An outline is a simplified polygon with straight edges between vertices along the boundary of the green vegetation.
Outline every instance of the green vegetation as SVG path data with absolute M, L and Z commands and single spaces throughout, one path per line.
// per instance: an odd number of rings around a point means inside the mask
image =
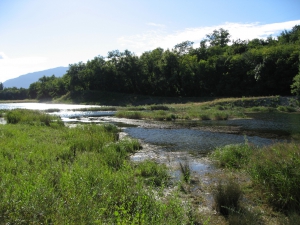
M 212 152 L 211 157 L 213 159 L 217 160 L 217 164 L 221 167 L 232 168 L 238 169 L 243 167 L 248 164 L 251 155 L 252 155 L 256 148 L 246 143 L 247 144 L 237 144 L 227 145 L 223 147 L 220 147 L 216 149 Z
M 61 121 L 60 117 L 47 114 L 40 112 L 42 111 L 35 110 L 37 111 L 32 111 L 21 109 L 16 109 L 14 110 L 8 111 L 5 115 L 5 117 L 7 121 L 7 123 L 12 124 L 22 123 L 27 124 L 41 125 L 52 126 L 50 125 L 57 126 L 55 125 L 63 126 L 63 122 Z
M 182 174 L 183 180 L 187 183 L 189 183 L 191 178 L 191 171 L 188 161 L 183 162 L 185 163 L 180 162 L 179 165 L 180 163 L 180 170 Z
M 160 187 L 168 184 L 168 174 L 165 167 L 149 161 L 134 164 L 128 161 L 128 156 L 140 148 L 138 141 L 129 139 L 118 140 L 118 129 L 112 125 L 79 125 L 74 128 L 67 128 L 54 117 L 44 121 L 44 115 L 35 111 L 19 110 L 14 110 L 5 114 L 9 123 L 5 125 L 0 125 L 0 159 L 1 163 L 0 180 L 0 217 L 1 223 L 10 224 L 187 224 L 191 222 L 181 202 L 175 197 L 161 195 Z
M 242 192 L 239 185 L 235 182 L 231 180 L 227 182 L 226 181 L 224 185 L 219 181 L 214 193 L 214 199 L 215 207 L 216 211 L 220 213 L 225 216 L 229 216 L 231 214 L 235 214 L 233 213 L 239 211 L 240 207 L 240 201 L 242 196 Z
M 264 191 L 265 195 L 272 205 L 273 205 L 279 209 L 293 210 L 300 211 L 300 189 L 299 185 L 300 179 L 300 145 L 295 143 L 281 143 L 268 147 L 264 148 L 259 151 L 255 151 L 251 158 L 248 170 L 254 182 L 261 186 Z
M 251 187 L 258 197 L 275 209 L 288 215 L 288 220 L 294 221 L 294 215 L 297 219 L 300 217 L 299 213 L 294 214 L 300 210 L 300 189 L 299 185 L 300 179 L 300 143 L 278 143 L 271 146 L 261 148 L 261 149 L 252 147 L 247 144 L 241 145 L 231 145 L 219 148 L 210 155 L 213 159 L 218 161 L 219 166 L 228 168 L 233 170 L 238 169 L 246 172 L 249 176 L 253 184 Z
M 139 119 L 149 119 L 161 121 L 188 120 L 225 120 L 233 118 L 245 118 L 247 117 L 246 113 L 263 112 L 263 113 L 274 112 L 296 112 L 299 108 L 296 99 L 290 100 L 286 98 L 278 96 L 273 96 L 269 97 L 252 97 L 215 99 L 211 101 L 203 101 L 180 104 L 181 103 L 160 105 L 148 105 L 133 107 L 135 106 L 121 107 L 116 107 L 117 111 L 116 116 L 120 118 Z M 280 105 L 282 104 L 290 104 L 288 105 Z

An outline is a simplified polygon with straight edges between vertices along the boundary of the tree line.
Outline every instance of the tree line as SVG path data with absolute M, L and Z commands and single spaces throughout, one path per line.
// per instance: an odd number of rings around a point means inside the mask
M 214 96 L 221 97 L 230 96 L 234 97 L 245 96 L 280 95 L 300 94 L 300 25 L 296 25 L 289 31 L 283 31 L 276 39 L 271 36 L 265 39 L 241 40 L 231 40 L 229 31 L 223 29 L 215 30 L 204 38 L 195 49 L 192 41 L 185 41 L 174 46 L 174 48 L 165 50 L 160 48 L 145 52 L 139 56 L 128 50 L 122 52 L 118 50 L 110 51 L 106 57 L 98 56 L 84 63 L 80 62 L 69 65 L 69 69 L 63 77 L 42 77 L 36 82 L 31 84 L 27 93 L 27 97 L 41 99 L 59 97 L 69 92 L 98 91 L 105 91 L 146 95 L 177 97 L 191 97 Z M 6 89 L 4 88 L 0 93 L 0 99 Z

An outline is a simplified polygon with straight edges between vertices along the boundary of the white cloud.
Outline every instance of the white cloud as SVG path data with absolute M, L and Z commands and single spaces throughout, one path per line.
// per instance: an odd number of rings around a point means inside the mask
M 151 30 L 145 33 L 129 36 L 124 36 L 119 38 L 118 41 L 121 46 L 134 52 L 139 55 L 143 52 L 146 51 L 152 50 L 158 47 L 167 48 L 171 49 L 177 44 L 187 40 L 194 42 L 194 47 L 198 47 L 201 40 L 205 38 L 207 34 L 213 33 L 213 30 L 217 30 L 221 28 L 228 30 L 231 36 L 231 40 L 235 40 L 239 39 L 244 40 L 251 40 L 255 38 L 265 38 L 271 35 L 275 38 L 282 30 L 290 30 L 294 25 L 300 24 L 300 20 L 296 20 L 294 21 L 290 21 L 279 23 L 266 24 L 254 23 L 225 23 L 217 26 L 201 27 L 187 28 L 183 30 L 172 32 L 174 33 L 168 33 L 163 29 Z
M 47 64 L 46 66 L 47 60 L 47 59 L 43 57 L 30 57 L 14 58 L 10 58 L 7 56 L 2 52 L 0 52 L 0 82 L 3 82 L 7 80 L 24 74 L 41 70 L 46 69 L 48 69 Z
M 157 27 L 164 28 L 165 26 L 166 25 L 154 23 L 150 22 L 151 23 L 147 23 L 147 25 Z
M 3 59 L 7 59 L 8 57 L 3 53 L 5 52 L 0 52 L 0 60 Z

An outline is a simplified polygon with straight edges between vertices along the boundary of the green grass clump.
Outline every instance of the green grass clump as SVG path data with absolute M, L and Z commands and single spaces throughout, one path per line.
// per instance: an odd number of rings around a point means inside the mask
M 169 110 L 169 107 L 164 105 L 151 105 L 150 108 L 150 110 Z
M 37 110 L 13 109 L 15 110 L 8 111 L 5 115 L 5 117 L 7 121 L 7 123 L 11 124 L 24 123 L 34 125 L 44 125 L 49 126 L 52 124 L 54 124 L 62 126 L 64 125 L 60 118 L 60 117 L 52 115 L 47 114 Z
M 232 168 L 239 169 L 247 165 L 250 157 L 253 153 L 254 149 L 254 147 L 249 145 L 250 144 L 244 143 L 246 144 L 237 144 L 225 145 L 227 146 L 217 148 L 211 155 L 211 158 L 215 159 L 220 167 Z
M 288 106 L 281 106 L 277 107 L 278 112 L 279 111 L 286 112 L 296 112 L 296 109 L 294 107 Z
M 264 113 L 273 112 L 277 109 L 271 107 L 259 106 L 253 106 L 255 107 L 246 108 L 245 111 L 248 112 L 262 112 Z
M 249 173 L 255 182 L 260 185 L 269 201 L 272 205 L 280 209 L 295 210 L 300 210 L 300 162 L 300 145 L 296 143 L 279 143 L 272 146 L 264 148 L 254 153 L 250 160 L 249 167 Z
M 220 180 L 213 194 L 214 200 L 214 206 L 217 212 L 227 217 L 231 214 L 240 210 L 240 201 L 242 196 L 242 192 L 240 186 L 235 182 L 231 180 L 227 181 L 229 182 L 221 183 Z
M 216 112 L 212 114 L 212 119 L 215 120 L 227 120 L 229 116 L 226 112 Z
M 187 224 L 189 221 L 185 211 L 176 197 L 171 196 L 160 199 L 154 193 L 152 184 L 150 184 L 145 172 L 141 173 L 142 169 L 137 169 L 138 166 L 134 165 L 127 160 L 129 155 L 140 148 L 138 141 L 129 139 L 119 141 L 116 137 L 117 128 L 110 125 L 80 125 L 74 128 L 45 126 L 32 126 L 30 121 L 23 123 L 0 125 L 0 159 L 1 163 L 0 178 L 0 221 L 4 224 Z M 167 172 L 155 164 L 150 166 L 152 171 L 158 171 L 150 176 L 166 176 Z
M 117 117 L 121 118 L 136 119 L 142 119 L 143 117 L 141 112 L 135 111 L 117 111 L 115 115 Z
M 101 107 L 92 107 L 84 108 L 72 109 L 72 111 L 116 111 L 117 109 L 117 107 L 103 106 Z
M 156 186 L 161 186 L 167 184 L 170 178 L 170 176 L 165 165 L 161 165 L 155 162 L 150 160 L 145 160 L 147 161 L 140 162 L 137 164 L 136 171 L 137 174 L 145 178 L 148 184 L 153 184 Z
M 187 183 L 189 183 L 191 178 L 191 169 L 188 162 L 186 161 L 183 163 L 180 162 L 179 165 L 180 163 L 180 172 L 181 170 L 183 180 Z

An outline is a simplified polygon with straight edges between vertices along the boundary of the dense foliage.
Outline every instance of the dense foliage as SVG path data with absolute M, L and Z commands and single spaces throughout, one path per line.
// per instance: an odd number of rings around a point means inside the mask
M 193 48 L 193 42 L 185 41 L 174 46 L 174 48 L 165 50 L 160 48 L 145 52 L 140 57 L 127 50 L 123 52 L 116 50 L 109 52 L 107 57 L 98 56 L 89 61 L 70 64 L 67 73 L 61 78 L 53 77 L 44 77 L 29 86 L 29 97 L 43 99 L 59 97 L 69 92 L 77 94 L 86 91 L 106 91 L 124 93 L 131 93 L 143 95 L 164 96 L 176 97 L 229 96 L 287 95 L 300 93 L 299 76 L 300 32 L 300 25 L 295 25 L 291 31 L 284 31 L 276 38 L 269 37 L 265 39 L 241 40 L 230 40 L 229 31 L 223 29 L 215 30 L 204 39 L 197 48 Z

